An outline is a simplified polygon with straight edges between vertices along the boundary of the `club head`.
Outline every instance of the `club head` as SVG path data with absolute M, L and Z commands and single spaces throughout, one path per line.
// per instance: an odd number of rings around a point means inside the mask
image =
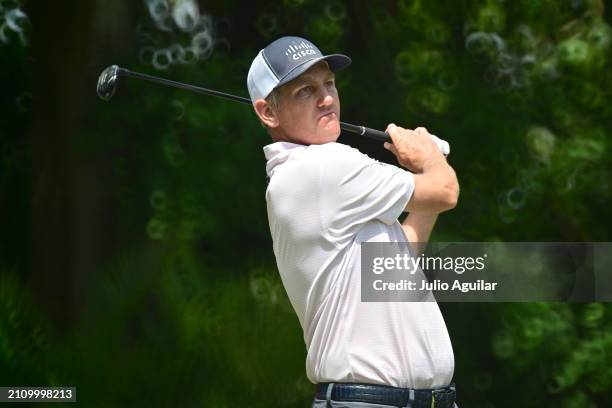
M 115 91 L 119 77 L 118 70 L 120 68 L 116 65 L 112 65 L 103 70 L 98 79 L 97 86 L 96 90 L 99 98 L 105 101 L 109 101 L 112 97 Z

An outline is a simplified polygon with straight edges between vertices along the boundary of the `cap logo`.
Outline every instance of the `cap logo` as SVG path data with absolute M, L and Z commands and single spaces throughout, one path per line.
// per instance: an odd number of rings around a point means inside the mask
M 292 60 L 297 61 L 301 58 L 308 55 L 317 55 L 313 45 L 308 43 L 304 41 L 302 41 L 296 45 L 294 44 L 289 46 L 284 54 L 292 59 Z

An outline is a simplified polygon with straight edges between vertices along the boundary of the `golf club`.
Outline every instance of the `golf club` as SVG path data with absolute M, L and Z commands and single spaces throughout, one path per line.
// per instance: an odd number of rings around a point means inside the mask
M 250 99 L 222 92 L 162 78 L 149 75 L 129 70 L 115 65 L 111 65 L 102 71 L 97 82 L 97 93 L 100 98 L 105 101 L 109 101 L 115 93 L 120 76 L 135 78 L 157 83 L 173 87 L 222 98 L 250 105 L 252 104 Z M 340 122 L 341 129 L 349 132 L 358 134 L 378 141 L 387 142 L 391 142 L 390 136 L 385 132 L 363 126 L 359 126 L 343 122 Z M 444 155 L 450 154 L 450 147 L 447 142 L 431 135 L 433 140 Z

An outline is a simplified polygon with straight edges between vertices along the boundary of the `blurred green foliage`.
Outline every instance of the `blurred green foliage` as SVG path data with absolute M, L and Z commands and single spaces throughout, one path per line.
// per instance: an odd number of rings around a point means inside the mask
M 263 147 L 269 139 L 248 107 L 137 81 L 123 81 L 111 104 L 96 102 L 79 114 L 82 125 L 70 144 L 73 156 L 105 155 L 115 184 L 107 193 L 112 197 L 113 251 L 96 269 L 84 291 L 76 324 L 67 331 L 55 330 L 32 293 L 27 279 L 31 274 L 31 201 L 40 176 L 32 173 L 32 102 L 30 26 L 18 2 L 2 2 L 0 8 L 2 103 L 0 114 L 0 380 L 1 385 L 76 385 L 80 402 L 87 406 L 115 406 L 296 407 L 310 404 L 313 389 L 304 374 L 305 351 L 301 330 L 276 273 L 266 215 Z M 607 241 L 612 227 L 610 135 L 612 96 L 610 10 L 599 0 L 528 1 L 466 0 L 455 2 L 408 0 L 374 2 L 293 0 L 278 2 L 201 2 L 196 15 L 191 1 L 145 1 L 133 7 L 128 31 L 121 33 L 130 45 L 121 66 L 245 96 L 245 79 L 250 62 L 260 48 L 279 35 L 306 35 L 326 52 L 343 52 L 354 58 L 352 67 L 337 75 L 345 121 L 381 128 L 392 122 L 409 127 L 424 126 L 452 144 L 450 160 L 461 180 L 460 206 L 440 218 L 433 239 L 441 241 Z M 612 380 L 612 307 L 608 304 L 442 304 L 453 343 L 460 405 L 467 407 L 549 406 L 576 407 L 608 406 Z M 389 163 L 392 157 L 373 142 L 345 134 L 339 140 Z M 100 7 L 92 15 L 91 38 L 109 18 Z M 89 76 L 115 61 L 97 61 Z

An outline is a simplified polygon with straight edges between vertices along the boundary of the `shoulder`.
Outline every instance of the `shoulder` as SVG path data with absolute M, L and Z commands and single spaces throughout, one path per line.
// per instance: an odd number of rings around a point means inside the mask
M 305 153 L 309 155 L 314 159 L 324 162 L 326 166 L 337 167 L 341 168 L 348 165 L 369 164 L 376 161 L 358 150 L 357 149 L 345 144 L 335 142 L 318 145 L 310 145 Z
M 386 164 L 380 162 L 362 153 L 357 149 L 347 145 L 339 143 L 329 143 L 324 145 L 310 146 L 312 158 L 318 162 L 320 180 L 327 188 L 334 188 L 349 184 L 376 183 L 376 180 L 386 177 L 392 166 L 388 169 Z
M 356 149 L 348 145 L 342 143 L 334 142 L 329 143 L 307 146 L 314 151 L 328 152 L 332 152 L 346 154 L 362 154 Z

